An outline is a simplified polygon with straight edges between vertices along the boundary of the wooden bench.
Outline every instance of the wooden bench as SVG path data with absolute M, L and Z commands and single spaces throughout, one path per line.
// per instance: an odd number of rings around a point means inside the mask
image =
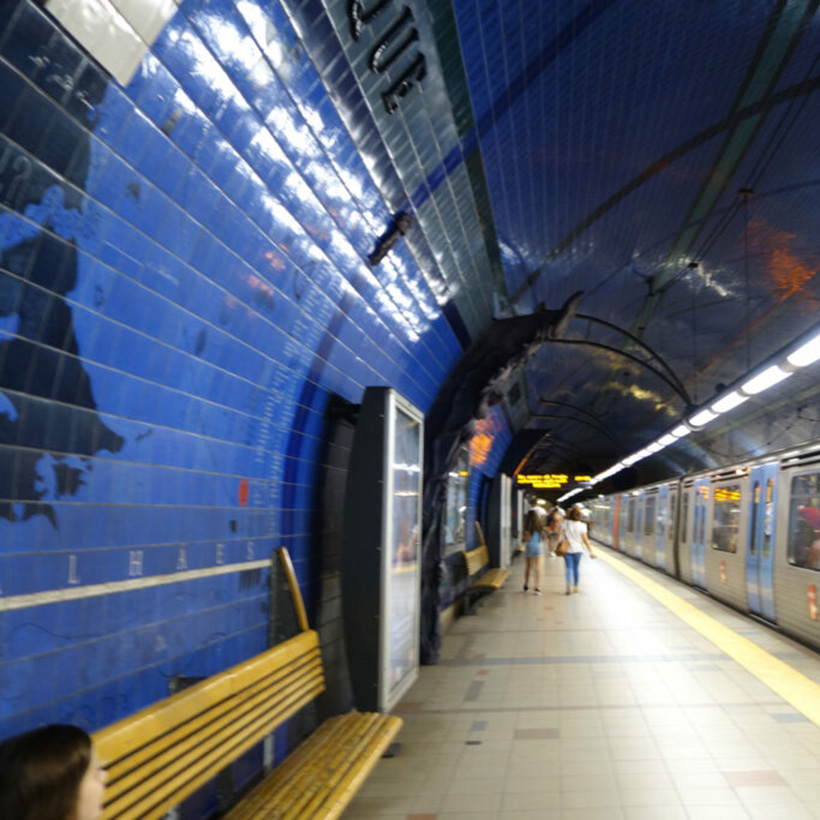
M 95 733 L 94 741 L 101 759 L 108 764 L 108 780 L 103 818 L 152 820 L 161 817 L 317 697 L 326 688 L 318 636 L 308 625 L 304 606 L 287 550 L 280 548 L 279 553 L 296 612 L 300 633 L 257 656 L 204 680 Z M 402 726 L 401 718 L 385 714 L 351 712 L 327 720 L 225 816 L 236 820 L 258 818 L 338 818 Z
M 509 569 L 495 568 L 486 571 L 469 586 L 465 593 L 465 614 L 474 614 L 476 602 L 485 595 L 498 589 L 505 583 L 509 574 Z M 467 551 L 462 551 L 464 558 L 468 577 L 471 578 L 489 566 L 489 557 L 486 544 L 482 543 L 480 547 Z

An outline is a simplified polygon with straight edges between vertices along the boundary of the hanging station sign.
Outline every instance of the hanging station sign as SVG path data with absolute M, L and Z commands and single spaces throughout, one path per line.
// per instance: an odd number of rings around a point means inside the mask
M 559 489 L 570 481 L 570 477 L 565 474 L 519 474 L 517 477 L 517 482 L 519 486 L 525 485 L 530 486 L 534 489 Z M 579 484 L 591 480 L 591 476 L 578 475 L 572 477 L 573 483 Z

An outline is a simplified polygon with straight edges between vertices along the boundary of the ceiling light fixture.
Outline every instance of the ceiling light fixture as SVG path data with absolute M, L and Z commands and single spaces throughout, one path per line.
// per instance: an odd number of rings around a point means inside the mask
M 772 357 L 751 375 L 747 374 L 732 387 L 707 406 L 699 408 L 683 422 L 639 451 L 630 455 L 600 474 L 594 476 L 589 484 L 594 485 L 685 437 L 715 420 L 719 415 L 729 412 L 757 395 L 789 378 L 795 372 L 820 360 L 820 333 L 816 326 Z M 581 492 L 584 488 L 579 488 L 573 492 Z
M 820 359 L 820 334 L 818 334 L 786 357 L 786 361 L 793 366 L 799 368 L 809 365 Z
M 715 413 L 723 413 L 735 408 L 749 399 L 749 395 L 744 395 L 738 390 L 733 390 L 711 405 L 710 409 Z
M 718 414 L 711 411 L 710 409 L 706 408 L 691 416 L 687 420 L 688 424 L 694 427 L 702 427 L 709 423 L 718 417 Z
M 741 390 L 748 395 L 756 395 L 788 378 L 793 373 L 783 369 L 776 364 L 769 367 L 743 384 L 742 383 Z

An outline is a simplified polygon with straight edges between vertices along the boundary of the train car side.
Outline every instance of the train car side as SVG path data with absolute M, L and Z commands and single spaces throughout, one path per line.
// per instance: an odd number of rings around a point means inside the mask
M 609 496 L 594 505 L 600 517 L 596 539 L 655 568 L 664 570 L 688 585 L 707 591 L 710 595 L 740 611 L 762 618 L 808 645 L 820 650 L 820 606 L 817 599 L 820 586 L 820 442 L 812 442 L 798 449 L 727 468 L 705 472 Z

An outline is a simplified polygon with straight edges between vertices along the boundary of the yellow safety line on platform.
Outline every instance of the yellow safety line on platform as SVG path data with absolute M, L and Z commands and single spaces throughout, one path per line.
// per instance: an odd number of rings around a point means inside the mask
M 724 652 L 820 728 L 820 686 L 748 639 L 738 634 L 661 585 L 628 566 L 625 562 L 607 550 L 599 549 L 595 553 L 610 566 L 635 583 L 656 600 Z

